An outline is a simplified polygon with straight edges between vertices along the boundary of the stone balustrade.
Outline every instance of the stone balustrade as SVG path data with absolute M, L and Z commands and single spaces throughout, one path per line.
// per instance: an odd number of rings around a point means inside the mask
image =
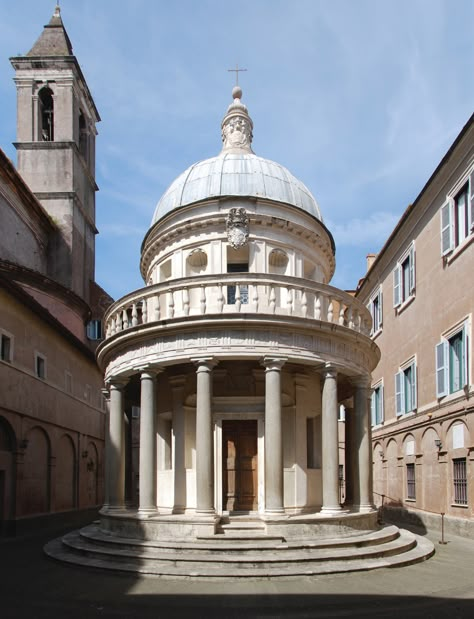
M 118 333 L 140 325 L 178 318 L 204 315 L 218 319 L 218 315 L 263 315 L 291 316 L 330 323 L 346 327 L 368 336 L 371 328 L 371 317 L 366 307 L 351 295 L 331 286 L 296 277 L 247 273 L 233 273 L 210 276 L 197 276 L 175 279 L 140 289 L 120 299 L 111 306 L 105 316 L 105 339 Z

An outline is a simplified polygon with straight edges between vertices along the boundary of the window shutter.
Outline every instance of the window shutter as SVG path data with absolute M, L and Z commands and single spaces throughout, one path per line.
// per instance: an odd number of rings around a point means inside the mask
M 398 416 L 404 413 L 404 376 L 403 372 L 398 372 L 395 376 L 395 388 L 396 410 L 396 415 Z
M 378 296 L 378 316 L 379 328 L 382 327 L 382 319 L 383 315 L 382 304 L 382 293 L 381 289 L 379 289 Z
M 470 226 L 470 230 L 473 231 L 474 229 L 474 171 L 473 171 L 470 176 L 469 183 L 469 191 L 470 193 L 469 200 Z
M 409 292 L 411 296 L 415 288 L 415 249 L 413 245 L 411 246 L 409 257 L 409 270 L 410 268 L 409 276 L 410 288 Z
M 374 325 L 375 327 L 374 312 L 374 305 L 372 300 L 371 300 L 368 305 L 367 307 L 369 311 L 372 318 L 372 324 L 371 328 L 370 335 L 374 335 L 373 334 L 375 330 Z
M 463 374 L 461 383 L 464 388 L 468 383 L 468 342 L 466 325 L 464 325 L 462 331 L 462 370 Z
M 443 256 L 450 252 L 453 248 L 453 234 L 452 215 L 453 207 L 452 203 L 448 200 L 441 208 L 441 255 Z
M 380 410 L 380 422 L 381 424 L 384 420 L 384 389 L 383 384 L 382 384 L 379 389 L 379 394 L 380 394 L 379 398 Z
M 376 394 L 375 390 L 374 390 L 371 395 L 371 422 L 372 426 L 376 426 L 376 405 L 375 407 Z
M 416 363 L 413 363 L 412 368 L 412 375 L 411 392 L 411 396 L 412 410 L 416 410 L 417 408 L 417 368 Z
M 436 345 L 436 394 L 438 398 L 447 395 L 448 391 L 448 365 L 447 361 L 448 357 L 448 341 L 443 340 Z
M 401 282 L 400 265 L 397 265 L 393 272 L 394 298 L 394 307 L 398 307 L 401 302 Z

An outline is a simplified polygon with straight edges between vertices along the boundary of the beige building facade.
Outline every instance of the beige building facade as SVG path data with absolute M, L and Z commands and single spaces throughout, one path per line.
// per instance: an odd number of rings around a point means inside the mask
M 413 204 L 409 206 L 379 254 L 370 258 L 371 264 L 366 275 L 359 285 L 356 296 L 371 311 L 373 319 L 372 337 L 381 351 L 381 360 L 372 376 L 372 424 L 374 489 L 376 502 L 390 506 L 392 512 L 433 527 L 440 527 L 441 513 L 446 514 L 446 527 L 463 534 L 474 535 L 474 421 L 472 359 L 472 324 L 474 305 L 474 121 L 471 117 Z
M 11 59 L 17 88 L 17 168 L 0 152 L 0 326 L 0 533 L 18 533 L 39 523 L 59 519 L 74 522 L 82 511 L 97 507 L 103 500 L 104 435 L 105 407 L 102 391 L 103 378 L 95 359 L 95 350 L 101 335 L 101 317 L 112 299 L 94 282 L 95 192 L 95 123 L 100 119 L 57 10 L 28 54 Z

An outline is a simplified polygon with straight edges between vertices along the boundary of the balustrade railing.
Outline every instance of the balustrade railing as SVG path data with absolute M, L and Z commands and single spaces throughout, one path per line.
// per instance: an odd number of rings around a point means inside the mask
M 112 305 L 105 317 L 105 338 L 139 325 L 175 318 L 203 315 L 247 314 L 293 316 L 340 325 L 366 335 L 370 334 L 371 318 L 367 308 L 351 295 L 331 286 L 296 277 L 242 273 L 231 273 L 218 275 L 181 278 L 145 287 L 124 297 Z

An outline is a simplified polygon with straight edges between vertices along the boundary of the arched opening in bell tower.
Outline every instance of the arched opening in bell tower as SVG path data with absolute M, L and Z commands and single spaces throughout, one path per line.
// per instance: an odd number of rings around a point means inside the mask
M 39 92 L 39 141 L 54 141 L 54 108 L 53 91 L 47 86 L 42 88 Z

